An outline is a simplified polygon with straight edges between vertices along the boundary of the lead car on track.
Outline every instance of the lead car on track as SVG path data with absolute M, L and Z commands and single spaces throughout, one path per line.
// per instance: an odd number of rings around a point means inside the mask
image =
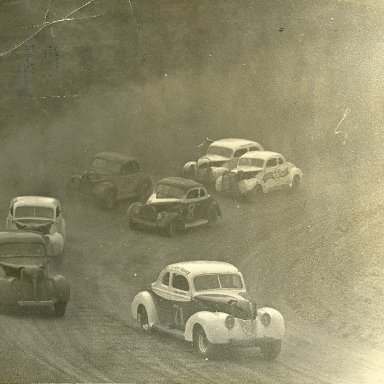
M 198 353 L 203 357 L 211 356 L 218 345 L 236 344 L 259 347 L 263 358 L 270 360 L 275 359 L 280 352 L 285 328 L 283 316 L 276 309 L 265 307 L 257 308 L 255 302 L 248 296 L 242 274 L 236 267 L 228 263 L 215 261 L 191 261 L 167 265 L 160 274 L 156 282 L 152 283 L 149 290 L 138 293 L 132 302 L 131 309 L 133 317 L 139 321 L 142 329 L 148 332 L 154 328 L 182 338 L 193 343 Z

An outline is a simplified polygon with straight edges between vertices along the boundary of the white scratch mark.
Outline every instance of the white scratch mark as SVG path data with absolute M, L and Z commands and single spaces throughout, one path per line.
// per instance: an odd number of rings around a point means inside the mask
M 341 124 L 345 119 L 351 111 L 350 107 L 346 108 L 346 109 L 342 118 L 335 129 L 334 128 L 334 132 L 336 136 L 341 138 L 341 143 L 344 147 L 346 144 L 346 142 L 348 138 L 348 134 L 346 132 L 339 130 L 339 128 Z
M 52 25 L 58 23 L 66 21 L 72 21 L 76 19 L 74 18 L 70 18 L 70 15 L 71 16 L 77 12 L 95 1 L 96 0 L 91 0 L 76 9 L 68 14 L 63 18 L 58 20 L 54 20 L 50 22 L 45 22 L 41 25 L 39 29 L 26 39 L 19 43 L 15 46 L 12 48 L 6 51 L 0 53 L 0 57 L 2 57 L 12 52 L 21 46 L 29 41 L 44 29 L 47 27 Z M 91 19 L 92 16 L 87 17 Z M 81 19 L 83 18 L 78 18 Z
M 45 19 L 47 22 L 48 15 L 50 11 L 51 7 L 52 0 L 49 0 L 49 4 L 45 15 Z

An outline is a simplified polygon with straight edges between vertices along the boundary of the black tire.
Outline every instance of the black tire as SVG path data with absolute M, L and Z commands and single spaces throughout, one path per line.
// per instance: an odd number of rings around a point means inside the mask
M 282 343 L 281 340 L 273 340 L 275 341 L 266 342 L 261 345 L 260 344 L 260 349 L 262 357 L 265 360 L 272 360 L 276 359 L 280 352 Z
M 132 218 L 129 218 L 128 221 L 129 228 L 132 230 L 136 230 L 137 228 L 137 222 L 136 224 Z
M 165 231 L 166 236 L 170 237 L 174 237 L 176 234 L 179 228 L 178 228 L 179 226 L 176 220 L 173 220 L 166 226 Z
M 151 328 L 149 324 L 147 311 L 143 305 L 140 305 L 138 309 L 137 317 L 139 321 L 140 325 L 141 328 L 144 332 L 149 333 L 151 332 Z
M 263 193 L 261 185 L 256 185 L 253 190 L 252 190 L 245 196 L 245 200 L 249 203 L 254 203 L 258 201 L 262 197 Z
M 59 301 L 55 303 L 54 304 L 54 311 L 55 317 L 63 317 L 66 311 L 67 306 L 67 302 L 65 301 Z
M 301 179 L 298 175 L 295 175 L 292 181 L 291 190 L 292 192 L 296 192 L 300 189 Z
M 195 348 L 198 355 L 204 358 L 211 357 L 214 351 L 214 344 L 210 343 L 202 327 L 200 326 L 196 326 L 194 330 L 193 337 L 193 343 Z
M 115 206 L 116 202 L 116 195 L 114 191 L 108 191 L 106 196 L 103 201 L 104 207 L 107 209 L 111 209 Z
M 151 194 L 152 190 L 152 184 L 150 180 L 144 180 L 138 189 L 137 194 L 138 201 L 145 203 Z
M 218 208 L 215 206 L 213 206 L 210 210 L 208 214 L 208 223 L 209 225 L 213 225 L 216 224 L 218 219 L 220 215 L 219 214 Z

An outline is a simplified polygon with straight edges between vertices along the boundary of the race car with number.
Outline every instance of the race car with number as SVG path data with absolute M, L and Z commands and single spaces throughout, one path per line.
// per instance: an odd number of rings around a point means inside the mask
M 280 352 L 285 329 L 283 316 L 275 309 L 267 307 L 258 308 L 254 302 L 247 293 L 243 276 L 237 268 L 229 263 L 216 261 L 192 261 L 172 264 L 164 268 L 157 279 L 148 290 L 140 292 L 135 296 L 131 306 L 131 311 L 134 318 L 138 320 L 143 330 L 147 332 L 157 329 L 182 338 L 194 345 L 198 354 L 205 358 L 212 355 L 219 345 L 243 345 L 259 347 L 263 358 L 270 360 L 275 359 Z
M 172 237 L 176 232 L 184 230 L 191 227 L 195 227 L 207 224 L 214 224 L 221 215 L 221 210 L 218 204 L 208 193 L 207 189 L 202 185 L 193 180 L 177 177 L 167 177 L 158 182 L 152 194 L 145 205 L 139 202 L 131 204 L 127 211 L 129 226 L 132 229 L 142 226 L 160 230 L 165 234 Z
M 229 172 L 225 173 L 217 179 L 215 187 L 217 191 L 226 193 L 236 197 L 242 197 L 251 202 L 258 200 L 262 194 L 274 190 L 284 188 L 290 188 L 293 192 L 298 189 L 302 180 L 303 172 L 293 164 L 285 160 L 284 156 L 275 152 L 263 151 L 244 154 L 239 160 L 237 167 Z
M 248 152 L 259 151 L 263 150 L 263 148 L 259 143 L 249 140 L 233 138 L 226 139 L 222 139 L 211 142 L 207 150 L 207 153 L 196 161 L 192 161 L 185 164 L 182 171 L 182 177 L 193 179 L 203 183 L 210 184 L 215 182 L 220 175 L 236 167 L 239 158 Z
M 148 198 L 152 190 L 152 184 L 149 176 L 144 173 L 135 159 L 118 153 L 110 152 L 102 152 L 95 155 L 92 161 L 90 169 L 81 175 L 75 175 L 70 178 L 67 186 L 69 190 L 76 190 L 89 196 L 92 196 L 106 208 L 113 208 L 116 202 L 127 199 L 134 199 L 144 201 Z

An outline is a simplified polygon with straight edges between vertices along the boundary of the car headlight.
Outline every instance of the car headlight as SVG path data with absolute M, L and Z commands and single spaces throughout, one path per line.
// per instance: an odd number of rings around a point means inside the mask
M 157 220 L 161 220 L 163 216 L 163 212 L 161 212 L 157 214 Z
M 225 326 L 228 328 L 226 329 L 232 330 L 234 328 L 235 324 L 235 320 L 233 316 L 229 315 L 228 317 L 227 315 L 225 322 Z
M 268 327 L 270 324 L 271 320 L 271 316 L 267 313 L 263 313 L 261 317 L 261 323 L 266 327 Z

